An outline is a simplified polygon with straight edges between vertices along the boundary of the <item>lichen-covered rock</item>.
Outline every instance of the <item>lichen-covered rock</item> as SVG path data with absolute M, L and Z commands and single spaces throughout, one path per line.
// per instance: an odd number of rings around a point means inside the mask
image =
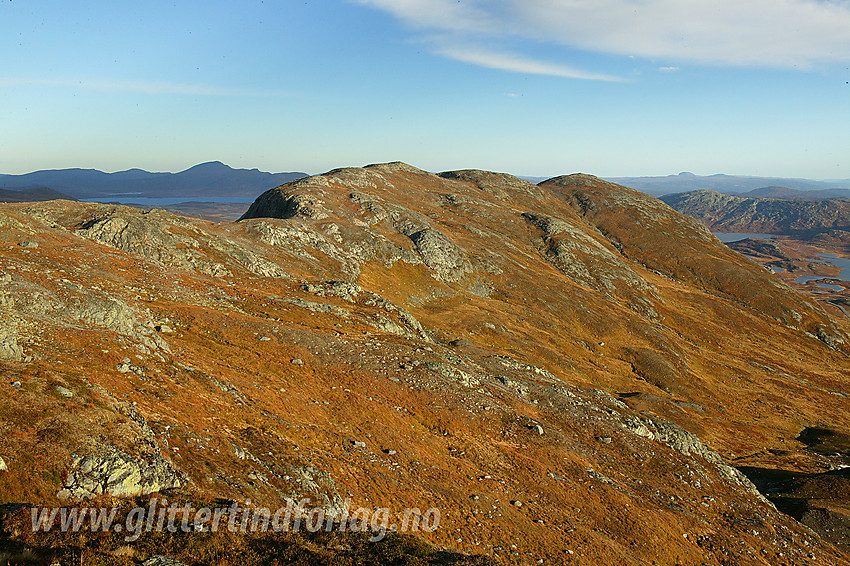
M 76 308 L 63 308 L 65 314 L 69 314 L 76 318 L 117 333 L 130 337 L 151 349 L 169 350 L 167 343 L 156 332 L 151 324 L 145 324 L 139 320 L 140 316 L 135 310 L 122 300 L 111 297 L 102 297 L 86 295 Z
M 297 298 L 282 298 L 281 301 L 315 312 L 333 314 L 345 318 L 349 317 L 351 313 L 347 310 L 338 306 L 315 302 Z
M 727 480 L 741 487 L 747 492 L 768 505 L 772 505 L 758 490 L 754 484 L 741 472 L 729 464 L 715 451 L 705 446 L 695 434 L 684 430 L 670 422 L 660 418 L 654 421 L 647 418 L 624 416 L 621 425 L 627 430 L 639 436 L 663 443 L 686 456 L 698 456 L 713 464 Z
M 301 285 L 301 289 L 316 295 L 324 297 L 334 296 L 353 303 L 362 295 L 363 290 L 360 286 L 353 283 L 342 281 L 328 281 L 319 283 L 309 283 Z
M 629 307 L 650 318 L 657 318 L 657 313 L 652 303 L 652 299 L 657 297 L 654 287 L 634 271 L 625 259 L 586 233 L 587 229 L 581 227 L 570 221 L 528 213 L 524 213 L 523 218 L 543 232 L 540 248 L 548 260 L 557 268 L 575 282 L 608 293 L 625 297 L 629 302 Z
M 443 233 L 433 228 L 427 228 L 412 233 L 409 237 L 416 247 L 417 252 L 421 255 L 425 264 L 436 272 L 441 279 L 447 282 L 455 282 L 471 271 L 471 266 L 462 249 L 456 245 Z
M 76 456 L 63 481 L 63 487 L 57 495 L 61 499 L 74 502 L 104 494 L 108 494 L 117 497 L 132 497 L 181 487 L 186 481 L 185 476 L 159 455 L 150 460 L 136 459 L 109 445 L 100 445 L 95 452 L 85 456 Z
M 318 191 L 314 188 L 311 192 L 291 191 L 284 192 L 278 189 L 272 189 L 264 193 L 254 201 L 247 212 L 239 219 L 270 217 L 274 218 L 289 219 L 297 216 L 319 220 L 329 217 L 329 212 L 324 206 L 324 202 L 320 197 Z
M 472 169 L 474 170 L 467 170 L 448 171 L 439 174 L 442 178 L 474 183 L 482 191 L 493 194 L 500 198 L 508 200 L 515 198 L 522 200 L 530 197 L 539 200 L 543 198 L 543 191 L 532 183 L 509 174 L 492 172 Z
M 165 556 L 159 555 L 149 556 L 143 563 L 142 561 L 142 566 L 186 566 L 185 564 L 175 559 Z
M 449 363 L 437 361 L 427 361 L 425 364 L 428 369 L 451 381 L 455 381 L 467 387 L 474 387 L 480 385 L 481 381 L 478 377 Z
M 146 214 L 118 209 L 85 223 L 75 231 L 79 235 L 134 254 L 144 259 L 164 266 L 195 270 L 202 273 L 214 276 L 223 276 L 231 274 L 223 265 L 205 258 L 185 229 L 179 231 L 172 221 L 180 222 L 167 213 L 153 212 Z
M 284 270 L 272 261 L 262 257 L 227 238 L 212 238 L 186 220 L 169 212 L 156 209 L 144 212 L 124 207 L 99 207 L 90 211 L 89 218 L 75 227 L 75 234 L 128 252 L 146 261 L 166 267 L 193 271 L 215 277 L 229 276 L 241 268 L 255 274 L 268 277 L 288 277 Z
M 21 361 L 23 357 L 23 348 L 19 345 L 17 332 L 15 328 L 10 325 L 0 323 L 0 359 L 11 361 Z

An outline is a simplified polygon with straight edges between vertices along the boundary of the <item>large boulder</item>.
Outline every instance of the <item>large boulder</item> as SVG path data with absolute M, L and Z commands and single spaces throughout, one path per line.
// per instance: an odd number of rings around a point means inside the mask
M 62 488 L 57 495 L 61 499 L 74 502 L 105 494 L 117 497 L 132 497 L 181 487 L 186 481 L 185 476 L 159 455 L 149 460 L 133 458 L 122 451 L 108 445 L 102 445 L 94 452 L 85 456 L 75 456 L 71 469 L 67 472 Z

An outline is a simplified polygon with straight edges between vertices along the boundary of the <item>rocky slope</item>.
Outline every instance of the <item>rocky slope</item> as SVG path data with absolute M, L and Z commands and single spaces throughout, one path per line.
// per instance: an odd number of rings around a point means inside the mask
M 337 170 L 292 182 L 262 194 L 238 223 L 215 224 L 162 211 L 70 202 L 2 206 L 0 210 L 0 352 L 4 377 L 0 387 L 0 502 L 65 503 L 103 494 L 125 497 L 164 491 L 258 502 L 269 508 L 303 496 L 332 512 L 350 498 L 353 506 L 442 509 L 440 529 L 418 535 L 441 547 L 491 556 L 506 563 L 551 564 L 846 564 L 844 551 L 773 507 L 734 465 L 815 473 L 840 466 L 843 454 L 821 454 L 797 438 L 806 426 L 848 431 L 848 329 L 760 267 L 722 245 L 700 223 L 641 193 L 585 175 L 559 177 L 536 185 L 508 175 L 466 169 L 434 175 L 400 163 Z
M 707 190 L 700 190 L 684 193 L 659 197 L 676 210 L 700 220 L 713 231 L 728 232 L 745 232 L 787 234 L 798 232 L 818 233 L 834 229 L 848 229 L 850 225 L 850 200 L 844 199 L 810 200 L 795 200 L 772 198 L 748 198 L 726 195 Z

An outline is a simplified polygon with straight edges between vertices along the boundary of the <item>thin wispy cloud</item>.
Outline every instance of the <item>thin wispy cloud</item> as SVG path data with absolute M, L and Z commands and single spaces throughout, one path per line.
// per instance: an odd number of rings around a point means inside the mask
M 621 78 L 609 75 L 589 73 L 563 65 L 540 61 L 508 53 L 495 52 L 471 48 L 443 47 L 435 49 L 435 53 L 457 60 L 489 68 L 531 74 L 555 76 L 578 79 L 613 81 L 624 81 Z
M 360 3 L 392 14 L 433 44 L 437 54 L 471 63 L 518 72 L 534 72 L 535 68 L 559 67 L 570 69 L 569 65 L 543 63 L 528 57 L 512 56 L 526 64 L 488 65 L 503 52 L 502 45 L 506 40 L 525 39 L 593 52 L 663 61 L 737 67 L 810 68 L 818 65 L 850 61 L 850 2 L 846 0 L 463 0 L 355 0 Z M 473 58 L 469 52 L 451 46 L 461 38 L 484 45 Z M 610 78 L 605 75 L 573 70 L 575 74 L 563 73 L 543 73 L 576 78 Z
M 225 88 L 199 84 L 186 84 L 156 81 L 141 81 L 93 80 L 13 78 L 0 78 L 0 88 L 35 86 L 44 86 L 106 91 L 116 91 L 154 95 L 174 95 L 228 97 L 282 97 L 288 95 L 282 92 L 242 89 Z

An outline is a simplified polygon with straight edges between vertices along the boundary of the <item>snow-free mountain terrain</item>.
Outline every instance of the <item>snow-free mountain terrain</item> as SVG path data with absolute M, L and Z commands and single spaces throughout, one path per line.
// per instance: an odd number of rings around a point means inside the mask
M 0 458 L 0 504 L 85 504 L 166 493 L 173 500 L 246 501 L 272 508 L 303 497 L 335 514 L 348 498 L 352 507 L 441 509 L 439 529 L 413 535 L 433 547 L 399 546 L 395 564 L 472 564 L 463 554 L 482 555 L 504 564 L 595 564 L 830 565 L 848 563 L 847 494 L 850 369 L 848 326 L 753 262 L 723 245 L 698 221 L 645 194 L 586 175 L 559 176 L 537 185 L 505 174 L 468 170 L 431 174 L 400 162 L 334 171 L 290 182 L 262 194 L 238 222 L 217 224 L 161 211 L 66 201 L 0 205 Z M 367 563 L 352 561 L 359 543 L 334 534 L 295 544 L 301 539 L 149 535 L 130 545 L 108 538 L 35 538 L 14 527 L 17 515 L 10 513 L 0 540 L 50 556 L 72 546 L 91 559 L 131 560 L 165 553 L 187 564 Z M 790 493 L 765 488 L 778 477 L 798 482 Z

